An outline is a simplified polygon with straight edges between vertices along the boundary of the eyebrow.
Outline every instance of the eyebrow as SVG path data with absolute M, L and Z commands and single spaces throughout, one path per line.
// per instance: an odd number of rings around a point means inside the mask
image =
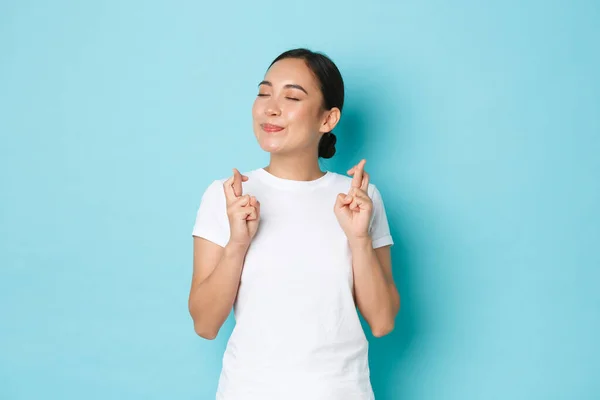
M 286 88 L 298 89 L 304 92 L 304 93 L 308 95 L 308 93 L 302 86 L 295 84 L 288 84 L 283 87 Z M 265 85 L 273 87 L 271 86 L 273 86 L 271 82 L 269 81 L 264 80 L 260 82 L 258 86 Z

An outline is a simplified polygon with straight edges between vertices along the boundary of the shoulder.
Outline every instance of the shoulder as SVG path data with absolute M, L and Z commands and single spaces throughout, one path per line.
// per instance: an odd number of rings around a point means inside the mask
M 225 195 L 223 187 L 223 184 L 225 180 L 221 181 L 220 179 L 214 179 L 204 186 L 201 196 L 201 205 L 215 205 L 221 203 L 225 201 Z

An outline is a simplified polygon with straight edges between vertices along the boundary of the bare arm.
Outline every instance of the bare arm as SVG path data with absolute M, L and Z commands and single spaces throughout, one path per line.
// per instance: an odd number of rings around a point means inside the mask
M 199 336 L 208 339 L 214 339 L 228 316 L 235 301 L 239 285 L 244 260 L 248 247 L 243 245 L 228 243 L 224 248 L 203 238 L 194 237 L 193 275 L 189 299 L 189 311 L 194 323 L 194 329 Z
M 376 337 L 384 336 L 393 330 L 395 319 L 400 307 L 400 297 L 393 280 L 390 245 L 373 249 L 373 243 L 369 229 L 369 225 L 373 210 L 373 200 L 368 196 L 369 180 L 369 174 L 364 171 L 365 158 L 347 172 L 354 175 L 351 188 L 348 194 L 339 193 L 335 209 L 338 219 L 348 238 L 352 256 L 352 264 L 354 279 L 354 299 L 359 309 Z
M 393 280 L 391 265 L 391 257 L 390 246 L 381 247 L 373 250 L 371 240 L 367 239 L 350 243 L 353 261 L 354 285 L 357 306 L 372 330 L 374 336 L 381 337 L 393 331 L 395 318 L 400 308 L 400 297 Z
M 188 305 L 189 311 L 194 323 L 194 329 L 199 336 L 208 339 L 214 339 L 228 316 L 235 301 L 239 286 L 245 257 L 252 239 L 256 234 L 260 218 L 260 203 L 254 196 L 242 195 L 242 182 L 249 179 L 234 168 L 234 175 L 223 184 L 226 200 L 230 232 L 229 241 L 224 248 L 202 237 L 194 237 L 193 266 L 193 273 Z

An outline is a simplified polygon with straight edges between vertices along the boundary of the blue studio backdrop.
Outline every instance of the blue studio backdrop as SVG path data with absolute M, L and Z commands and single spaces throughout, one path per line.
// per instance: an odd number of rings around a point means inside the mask
M 383 1 L 221 2 L 177 1 L 2 1 L 0 7 L 0 399 L 214 399 L 222 354 L 234 322 L 231 316 L 214 342 L 196 336 L 186 307 L 192 269 L 192 226 L 203 189 L 214 179 L 228 176 L 234 166 L 243 171 L 267 165 L 269 156 L 258 147 L 251 128 L 251 106 L 267 66 L 281 52 L 298 46 L 325 52 L 337 63 L 347 84 L 346 106 L 337 132 L 339 153 L 322 167 L 342 173 L 363 157 L 384 199 L 396 245 L 392 249 L 394 275 L 403 301 L 394 332 L 380 340 L 368 335 L 373 386 L 378 400 L 535 400 L 591 400 L 600 398 L 600 103 L 600 4 L 596 1 Z

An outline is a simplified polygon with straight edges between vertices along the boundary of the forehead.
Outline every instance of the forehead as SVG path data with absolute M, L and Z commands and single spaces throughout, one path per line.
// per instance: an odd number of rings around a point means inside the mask
M 318 90 L 318 85 L 316 79 L 304 60 L 300 59 L 294 59 L 290 58 L 277 61 L 276 63 L 271 66 L 265 75 L 265 79 L 271 82 L 274 86 L 289 84 L 291 83 L 300 85 L 309 90 L 309 89 Z

